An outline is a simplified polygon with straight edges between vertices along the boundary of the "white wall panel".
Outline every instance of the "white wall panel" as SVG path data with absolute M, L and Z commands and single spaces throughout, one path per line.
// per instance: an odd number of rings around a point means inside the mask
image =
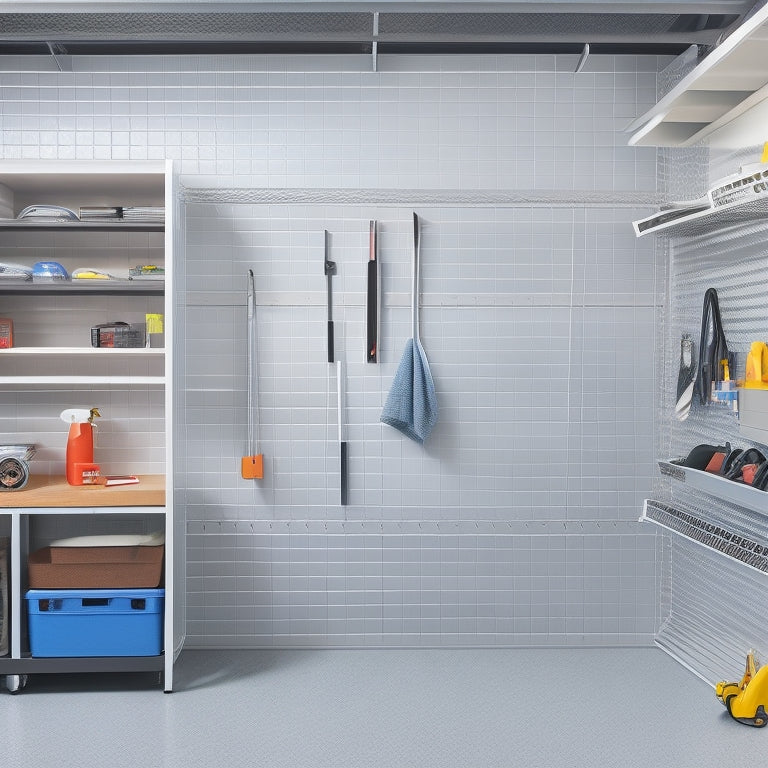
M 593 644 L 649 642 L 656 624 L 656 539 L 634 524 L 654 477 L 654 344 L 660 299 L 654 243 L 635 239 L 630 224 L 657 204 L 655 149 L 626 147 L 625 125 L 656 99 L 656 58 L 592 56 L 585 71 L 573 74 L 573 56 L 381 57 L 375 74 L 367 57 L 72 57 L 73 72 L 32 71 L 26 58 L 0 61 L 0 153 L 3 158 L 177 158 L 188 193 L 186 230 L 184 462 L 189 551 L 189 633 L 193 646 L 327 645 Z M 441 421 L 423 450 L 378 421 L 408 331 L 412 209 L 424 219 L 422 263 L 422 334 L 441 402 Z M 325 290 L 321 248 L 324 229 L 331 232 L 337 341 L 347 361 L 347 421 L 350 450 L 350 505 L 338 505 L 335 382 L 325 361 Z M 239 460 L 246 450 L 245 273 L 254 269 L 258 294 L 261 444 L 268 472 L 261 484 L 239 478 Z M 363 363 L 366 237 L 370 218 L 380 220 L 384 297 L 381 365 Z M 219 202 L 194 201 L 197 188 L 219 189 Z M 3 411 L 4 433 L 18 435 L 17 417 Z M 236 191 L 267 190 L 259 202 L 243 202 Z M 514 526 L 495 539 L 493 525 Z

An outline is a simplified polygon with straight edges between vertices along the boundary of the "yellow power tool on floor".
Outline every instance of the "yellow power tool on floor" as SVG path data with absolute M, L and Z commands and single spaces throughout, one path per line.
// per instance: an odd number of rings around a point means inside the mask
M 716 694 L 718 698 L 726 707 L 732 718 L 741 723 L 755 727 L 764 727 L 768 722 L 768 715 L 765 710 L 768 706 L 768 666 L 760 667 L 755 658 L 754 652 L 750 651 L 747 655 L 744 675 L 739 683 L 722 681 L 716 684 Z

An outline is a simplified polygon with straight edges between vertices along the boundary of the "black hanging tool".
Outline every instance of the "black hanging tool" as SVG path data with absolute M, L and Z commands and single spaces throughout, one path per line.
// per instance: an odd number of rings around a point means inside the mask
M 346 505 L 348 496 L 347 442 L 344 439 L 344 403 L 343 388 L 344 369 L 341 361 L 336 361 L 337 399 L 338 435 L 340 458 L 340 505 Z
M 327 337 L 328 363 L 334 362 L 334 326 L 332 316 L 332 276 L 336 274 L 336 263 L 328 258 L 329 250 L 329 234 L 327 230 L 324 231 L 324 273 L 327 279 Z
M 696 384 L 699 399 L 702 404 L 707 404 L 713 400 L 713 389 L 718 381 L 728 380 L 730 376 L 729 371 L 735 369 L 735 355 L 729 351 L 724 333 L 721 319 L 717 291 L 713 288 L 706 290 L 703 307 L 698 369 Z
M 367 326 L 366 363 L 378 363 L 378 335 L 380 308 L 378 295 L 379 272 L 377 228 L 376 220 L 370 220 L 369 257 L 367 267 Z

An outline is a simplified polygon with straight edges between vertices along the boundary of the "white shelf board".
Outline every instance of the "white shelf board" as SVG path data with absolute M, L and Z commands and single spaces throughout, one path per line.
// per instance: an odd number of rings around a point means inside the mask
M 26 507 L 22 506 L 10 508 L 0 508 L 0 515 L 6 515 L 20 517 L 39 517 L 68 515 L 66 516 L 101 515 L 105 516 L 134 515 L 154 515 L 163 516 L 170 511 L 166 505 L 149 506 L 141 505 L 134 506 L 93 506 L 71 507 Z M 19 493 L 15 491 L 9 493 Z
M 628 143 L 633 146 L 689 146 L 694 145 L 719 128 L 729 123 L 758 103 L 768 98 L 768 6 L 764 6 L 747 19 L 710 53 L 651 109 L 631 123 L 627 130 L 633 132 Z
M 739 201 L 697 212 L 653 227 L 637 233 L 637 237 L 665 232 L 671 235 L 686 237 L 706 234 L 723 228 L 752 220 L 764 219 L 768 214 L 768 195 L 744 201 Z
M 162 190 L 167 170 L 165 161 L 109 160 L 36 160 L 4 159 L 0 171 L 0 182 L 7 184 L 17 191 L 38 193 L 41 189 L 56 192 L 77 192 L 84 190 L 92 194 L 94 190 L 105 190 L 114 195 L 117 187 L 122 193 L 143 193 L 147 190 Z
M 149 348 L 145 347 L 135 348 L 59 347 L 11 347 L 13 348 L 0 350 L 0 356 L 14 356 L 18 355 L 39 357 L 63 355 L 80 355 L 133 356 L 162 356 L 166 353 L 164 348 Z
M 87 387 L 96 385 L 115 386 L 148 385 L 163 386 L 167 383 L 165 377 L 158 376 L 39 376 L 0 376 L 0 385 L 46 385 L 78 386 Z

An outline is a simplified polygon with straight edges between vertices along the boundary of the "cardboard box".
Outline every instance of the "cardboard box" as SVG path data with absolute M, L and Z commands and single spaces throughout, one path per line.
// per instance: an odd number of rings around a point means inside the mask
M 158 587 L 161 583 L 164 545 L 153 546 L 55 547 L 46 547 L 32 552 L 28 558 L 28 578 L 30 589 L 89 589 L 150 588 Z

